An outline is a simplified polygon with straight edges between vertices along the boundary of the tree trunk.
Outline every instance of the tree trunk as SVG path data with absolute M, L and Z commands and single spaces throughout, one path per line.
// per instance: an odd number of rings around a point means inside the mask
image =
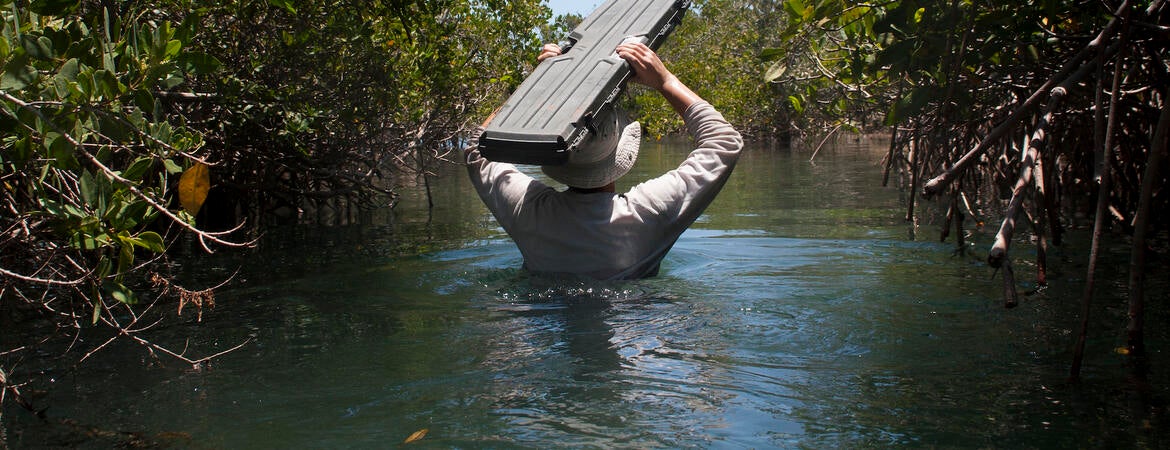
M 1160 178 L 1160 167 L 1167 145 L 1167 129 L 1170 124 L 1170 107 L 1163 98 L 1163 108 L 1153 136 L 1145 174 L 1142 180 L 1141 192 L 1138 209 L 1134 218 L 1133 246 L 1129 268 L 1129 304 L 1127 332 L 1127 344 L 1132 354 L 1136 355 L 1144 351 L 1144 294 L 1146 242 L 1153 191 Z
M 1115 64 L 1104 146 L 1104 168 L 1101 174 L 1097 203 L 1094 218 L 1094 223 L 1084 292 L 1082 300 L 1082 320 L 1074 350 L 1073 360 L 1070 370 L 1070 379 L 1078 381 L 1083 360 L 1088 330 L 1096 267 L 1100 248 L 1100 243 L 1106 224 L 1107 213 L 1110 197 L 1112 173 L 1111 162 L 1113 158 L 1114 128 L 1117 122 L 1117 106 L 1121 93 L 1120 86 L 1125 49 L 1124 45 L 1121 45 L 1120 53 Z M 1123 30 L 1119 44 L 1125 44 L 1127 32 Z

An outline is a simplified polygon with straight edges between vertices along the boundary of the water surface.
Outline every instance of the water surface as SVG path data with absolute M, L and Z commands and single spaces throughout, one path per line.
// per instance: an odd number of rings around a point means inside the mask
M 379 212 L 368 225 L 273 231 L 257 253 L 244 257 L 220 256 L 185 268 L 192 279 L 214 279 L 243 264 L 235 284 L 220 291 L 216 307 L 202 318 L 158 327 L 150 332 L 156 342 L 205 354 L 248 343 L 198 371 L 165 357 L 156 361 L 132 343 L 123 344 L 77 369 L 60 369 L 44 399 L 52 414 L 98 430 L 132 431 L 180 448 L 393 448 L 423 428 L 428 433 L 408 448 L 817 448 L 891 446 L 976 448 L 1160 447 L 1165 445 L 1166 332 L 1165 281 L 1153 276 L 1149 384 L 1134 381 L 1127 359 L 1113 350 L 1123 343 L 1125 243 L 1108 249 L 1083 384 L 1065 382 L 1084 268 L 1083 230 L 1075 230 L 1067 248 L 1053 250 L 1052 286 L 1011 310 L 1002 309 L 1001 282 L 981 261 L 991 232 L 975 230 L 969 254 L 956 254 L 954 242 L 937 242 L 938 228 L 925 218 L 917 229 L 906 223 L 903 193 L 880 186 L 882 146 L 845 141 L 808 162 L 806 154 L 750 145 L 730 183 L 709 210 L 678 242 L 655 279 L 612 283 L 534 276 L 520 270 L 521 256 L 457 171 L 433 183 L 438 207 L 428 215 L 420 189 L 408 189 L 396 212 Z M 677 164 L 690 149 L 684 141 L 648 142 L 628 182 L 649 178 Z M 61 439 L 22 415 L 8 441 L 17 448 L 38 446 L 34 439 Z M 1017 242 L 1017 275 L 1028 289 L 1030 245 Z M 110 442 L 78 440 L 69 445 L 100 447 Z

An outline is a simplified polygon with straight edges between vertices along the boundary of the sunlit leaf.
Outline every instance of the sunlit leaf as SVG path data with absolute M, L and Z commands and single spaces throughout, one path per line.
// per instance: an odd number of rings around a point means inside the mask
M 770 83 L 775 81 L 783 76 L 787 71 L 787 65 L 782 62 L 778 61 L 770 66 L 765 75 L 765 81 Z
M 788 100 L 794 111 L 798 115 L 803 113 L 804 109 L 803 105 L 801 101 L 798 97 L 794 96 L 789 96 Z
M 210 185 L 209 172 L 208 167 L 204 164 L 197 162 L 186 170 L 180 178 L 179 187 L 179 193 L 180 203 L 185 210 L 193 215 L 197 213 L 205 201 L 209 191 Z
M 800 0 L 786 0 L 784 4 L 785 9 L 793 19 L 807 19 L 806 14 L 810 9 Z
M 133 241 L 135 245 L 143 248 L 155 253 L 162 253 L 166 251 L 163 239 L 158 233 L 151 231 L 147 231 L 139 234 Z
M 168 174 L 177 174 L 183 171 L 182 167 L 170 159 L 166 159 L 163 161 L 166 170 Z
M 165 58 L 170 59 L 174 58 L 179 54 L 182 48 L 182 41 L 171 39 L 173 40 L 168 41 L 165 47 Z

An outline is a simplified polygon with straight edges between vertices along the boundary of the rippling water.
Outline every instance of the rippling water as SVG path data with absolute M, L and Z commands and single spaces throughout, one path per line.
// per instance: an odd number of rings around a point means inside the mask
M 752 147 L 721 197 L 669 254 L 658 278 L 617 283 L 534 276 L 519 270 L 520 254 L 485 212 L 458 172 L 441 181 L 439 207 L 427 221 L 409 197 L 395 218 L 376 225 L 323 230 L 275 232 L 260 252 L 246 260 L 237 284 L 223 290 L 202 323 L 186 322 L 155 329 L 152 336 L 170 345 L 215 352 L 246 341 L 248 345 L 197 371 L 165 358 L 157 362 L 129 343 L 76 370 L 59 369 L 46 399 L 52 414 L 95 429 L 139 432 L 167 445 L 196 448 L 389 448 L 424 428 L 428 434 L 407 446 L 425 448 L 747 448 L 907 446 L 977 448 L 1158 447 L 1166 445 L 1166 330 L 1152 329 L 1149 384 L 1133 380 L 1125 357 L 1114 351 L 1123 340 L 1124 245 L 1108 251 L 1083 384 L 1065 382 L 1083 275 L 1084 247 L 1071 244 L 1053 254 L 1052 288 L 1025 298 L 1016 310 L 1002 309 L 1000 280 L 981 261 L 988 237 L 976 231 L 971 255 L 955 255 L 953 243 L 937 243 L 937 225 L 909 226 L 898 191 L 880 187 L 879 150 L 863 145 L 843 145 L 810 164 L 803 155 Z M 688 148 L 668 142 L 648 146 L 631 178 L 648 177 L 681 160 Z M 60 438 L 20 417 L 9 445 L 25 448 Z M 1154 275 L 1150 325 L 1167 323 L 1165 279 Z M 1028 261 L 1020 259 L 1017 275 L 1026 282 Z M 231 273 L 232 261 L 219 260 L 218 273 Z M 1025 258 L 1032 249 L 1020 241 L 1014 251 Z M 106 445 L 108 441 L 77 440 L 69 445 Z

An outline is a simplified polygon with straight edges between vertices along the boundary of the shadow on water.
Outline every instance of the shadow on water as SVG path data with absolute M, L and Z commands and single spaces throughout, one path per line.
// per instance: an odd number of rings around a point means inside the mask
M 238 282 L 222 291 L 202 322 L 168 323 L 151 332 L 160 343 L 210 352 L 250 342 L 199 371 L 151 358 L 129 343 L 45 386 L 52 414 L 108 430 L 140 430 L 152 437 L 174 430 L 173 446 L 196 448 L 384 448 L 398 446 L 415 431 L 428 431 L 412 448 L 723 448 L 920 446 L 925 447 L 1164 447 L 1167 358 L 1167 330 L 1151 330 L 1149 389 L 1137 390 L 1117 348 L 1124 317 L 1120 280 L 1103 288 L 1084 384 L 1064 383 L 1080 285 L 1076 243 L 1054 253 L 1053 286 L 1009 311 L 1000 306 L 999 283 L 977 256 L 953 256 L 953 244 L 911 238 L 897 191 L 880 188 L 879 151 L 854 147 L 822 150 L 815 165 L 785 151 L 751 150 L 716 203 L 675 245 L 657 278 L 617 283 L 533 275 L 520 270 L 521 257 L 457 172 L 434 186 L 445 198 L 430 220 L 411 220 L 409 195 L 394 223 L 271 234 L 263 250 L 244 259 L 226 259 L 189 266 L 191 279 L 211 278 L 242 264 Z M 630 182 L 663 172 L 690 149 L 668 141 L 647 144 Z M 15 418 L 20 435 L 7 437 L 14 447 L 38 447 L 36 426 Z M 1123 280 L 1123 250 L 1107 254 L 1115 271 L 1101 279 Z M 1168 322 L 1164 301 L 1150 312 L 1150 323 Z M 1152 294 L 1165 299 L 1166 280 L 1153 280 Z M 1023 256 L 1030 250 L 1025 241 L 1014 250 Z

